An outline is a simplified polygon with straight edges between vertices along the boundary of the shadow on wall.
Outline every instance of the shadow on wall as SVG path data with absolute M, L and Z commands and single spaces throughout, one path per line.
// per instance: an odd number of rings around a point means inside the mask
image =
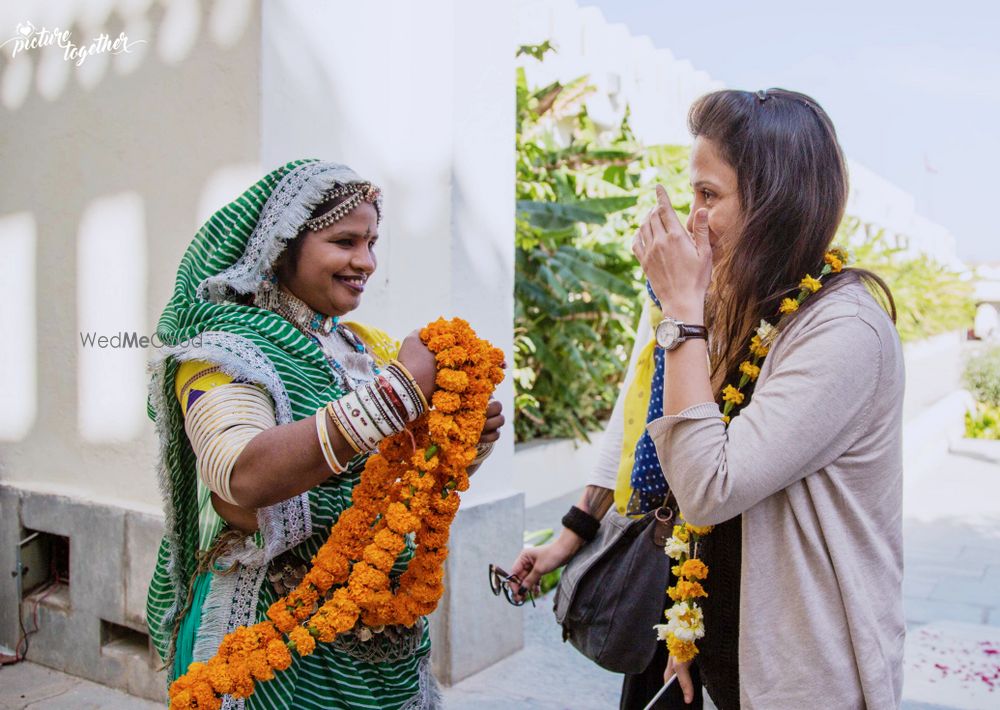
M 119 2 L 0 7 L 0 42 L 17 35 L 38 40 L 15 54 L 16 43 L 0 47 L 0 138 L 5 169 L 0 181 L 0 274 L 6 300 L 0 316 L 0 490 L 0 570 L 22 569 L 22 576 L 0 578 L 0 645 L 23 650 L 21 622 L 38 626 L 26 658 L 146 697 L 163 699 L 165 684 L 145 636 L 144 601 L 162 528 L 153 428 L 145 414 L 147 348 L 85 345 L 80 336 L 150 335 L 170 292 L 181 255 L 204 218 L 260 177 L 260 6 L 245 0 Z M 94 50 L 81 61 L 66 61 L 66 49 L 50 42 L 55 27 L 63 28 L 59 41 Z M 129 36 L 129 51 L 110 54 L 97 36 L 115 38 L 123 31 Z
M 84 492 L 87 496 L 157 506 L 152 429 L 145 415 L 147 349 L 96 345 L 89 337 L 134 332 L 151 335 L 160 309 L 171 293 L 176 266 L 192 235 L 208 215 L 259 177 L 260 6 L 251 0 L 120 2 L 0 9 L 0 40 L 28 38 L 28 44 L 8 41 L 0 50 L 0 130 L 6 169 L 0 181 L 0 246 L 6 256 L 0 272 L 10 292 L 10 305 L 0 316 L 0 359 L 8 376 L 0 387 L 0 401 L 9 404 L 0 415 L 0 479 Z M 123 32 L 127 38 L 115 54 L 112 44 Z

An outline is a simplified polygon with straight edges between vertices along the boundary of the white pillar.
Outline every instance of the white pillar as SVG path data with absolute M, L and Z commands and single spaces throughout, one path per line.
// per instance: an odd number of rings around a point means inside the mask
M 513 8 L 506 3 L 472 3 L 447 0 L 419 3 L 389 0 L 361 3 L 308 1 L 292 3 L 264 3 L 262 23 L 262 165 L 268 170 L 292 159 L 310 157 L 343 162 L 384 188 L 386 214 L 379 246 L 379 269 L 356 317 L 401 337 L 439 316 L 461 316 L 505 352 L 512 367 L 514 255 L 514 71 Z M 455 682 L 521 647 L 523 638 L 518 612 L 488 593 L 487 562 L 509 563 L 520 549 L 523 526 L 523 498 L 505 483 L 513 460 L 513 430 L 508 425 L 490 460 L 474 477 L 455 528 L 448 568 L 448 591 L 434 617 L 435 668 L 443 682 Z M 510 419 L 514 391 L 508 378 L 497 393 Z

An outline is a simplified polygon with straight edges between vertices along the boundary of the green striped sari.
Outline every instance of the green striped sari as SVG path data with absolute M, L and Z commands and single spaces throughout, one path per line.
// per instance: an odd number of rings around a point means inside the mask
M 239 297 L 254 293 L 289 239 L 294 238 L 311 211 L 334 185 L 362 181 L 349 167 L 309 160 L 291 162 L 271 172 L 232 202 L 215 213 L 199 231 L 181 260 L 172 297 L 160 317 L 156 333 L 167 346 L 151 367 L 149 410 L 160 440 L 159 479 L 164 500 L 166 526 L 147 600 L 147 621 L 154 644 L 174 678 L 185 669 L 188 659 L 203 661 L 213 655 L 225 633 L 264 619 L 276 595 L 265 579 L 269 561 L 289 550 L 306 561 L 319 549 L 342 511 L 349 507 L 364 461 L 356 458 L 349 471 L 291 499 L 258 511 L 259 532 L 218 559 L 217 567 L 233 567 L 230 574 L 199 574 L 198 555 L 210 547 L 222 525 L 206 507 L 206 492 L 199 488 L 195 457 L 187 438 L 180 406 L 173 392 L 178 363 L 190 359 L 211 361 L 232 377 L 264 386 L 273 398 L 278 425 L 313 415 L 319 406 L 345 393 L 319 346 L 276 313 L 238 302 Z M 425 626 L 415 653 L 402 661 L 377 663 L 362 660 L 322 643 L 310 657 L 295 659 L 291 667 L 257 688 L 248 701 L 225 697 L 224 708 L 430 708 L 440 702 L 429 666 L 430 641 Z

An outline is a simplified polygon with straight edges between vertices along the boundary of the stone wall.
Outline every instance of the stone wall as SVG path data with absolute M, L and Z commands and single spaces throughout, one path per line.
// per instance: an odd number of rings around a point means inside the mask
M 68 580 L 38 586 L 24 595 L 19 611 L 29 632 L 37 624 L 37 631 L 29 635 L 28 660 L 155 700 L 166 699 L 166 674 L 159 670 L 160 660 L 149 641 L 144 612 L 145 600 L 163 527 L 161 516 L 58 494 L 0 484 L 0 570 L 18 570 L 19 552 L 23 579 L 55 581 L 48 568 L 52 561 L 45 548 L 54 535 L 68 540 L 69 568 L 58 572 L 61 579 L 68 570 Z M 0 573 L 0 644 L 14 649 L 21 636 L 17 616 L 18 576 Z

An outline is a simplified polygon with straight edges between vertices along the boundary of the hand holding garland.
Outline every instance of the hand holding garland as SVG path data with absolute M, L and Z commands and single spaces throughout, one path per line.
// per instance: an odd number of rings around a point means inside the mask
M 236 504 L 228 503 L 213 494 L 212 503 L 219 515 L 233 527 L 250 532 L 257 530 L 256 509 L 290 498 L 314 487 L 344 466 L 334 466 L 333 461 L 347 463 L 358 451 L 326 414 L 264 429 L 244 446 L 229 474 L 229 482 Z M 398 358 L 406 375 L 416 386 L 415 397 L 425 401 L 431 398 L 436 388 L 435 357 L 420 339 L 419 331 L 414 331 L 403 342 Z M 480 442 L 482 449 L 473 470 L 488 456 L 492 442 L 499 438 L 499 430 L 505 422 L 499 402 L 491 402 Z M 395 386 L 403 385 L 403 380 L 390 378 Z M 412 420 L 416 412 L 403 415 L 406 421 Z M 320 424 L 327 428 L 323 433 Z

